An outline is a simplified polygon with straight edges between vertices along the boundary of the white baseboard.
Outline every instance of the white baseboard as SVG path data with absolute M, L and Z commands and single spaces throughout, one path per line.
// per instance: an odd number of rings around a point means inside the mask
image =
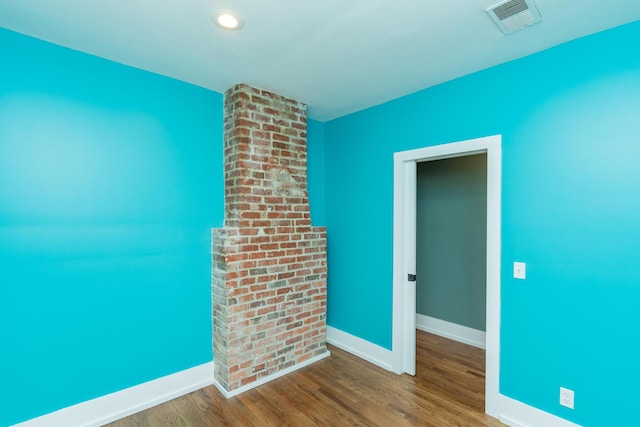
M 232 391 L 228 393 L 214 378 L 214 362 L 207 363 L 173 374 L 68 407 L 14 425 L 13 427 L 47 427 L 54 426 L 77 427 L 98 427 L 144 410 L 210 385 L 215 385 L 226 398 L 234 396 L 330 356 L 328 351 L 321 355 Z
M 445 321 L 428 316 L 416 314 L 416 328 L 420 330 L 444 337 L 476 347 L 486 349 L 486 332 Z
M 582 427 L 574 423 L 498 393 L 495 417 L 505 424 L 512 427 Z M 391 371 L 392 352 L 381 347 L 337 329 L 327 326 L 327 342 L 385 369 Z M 443 336 L 461 341 L 460 336 L 466 336 L 467 344 L 484 342 L 484 336 L 477 334 L 466 335 L 455 328 L 454 333 L 449 330 L 439 327 L 438 332 L 447 332 L 449 336 Z M 470 328 L 464 328 L 472 331 L 481 332 Z M 427 332 L 437 333 L 431 330 Z
M 511 427 L 582 427 L 572 422 L 546 412 L 500 394 L 499 399 L 499 410 L 500 414 L 498 417 L 501 422 Z
M 223 389 L 213 378 L 214 367 L 213 361 L 170 375 L 56 411 L 15 425 L 14 427 L 48 427 L 52 426 L 79 427 L 98 427 L 173 399 L 204 387 L 215 384 L 226 397 L 231 397 L 327 357 L 331 354 L 327 352 L 303 363 L 230 392 Z M 576 424 L 523 403 L 499 394 L 496 411 L 501 422 L 512 427 L 581 427 Z M 377 345 L 334 328 L 327 326 L 327 342 L 385 369 L 391 371 L 392 352 Z
M 266 383 L 288 374 L 330 356 L 330 352 L 326 351 L 320 355 L 293 366 L 277 372 L 273 374 L 228 392 L 218 381 L 214 379 L 213 383 L 220 392 L 227 398 L 233 397 Z
M 79 427 L 97 427 L 160 404 L 199 389 L 213 384 L 213 361 L 113 393 L 56 411 L 15 425 L 14 427 L 48 427 L 52 426 Z
M 387 370 L 392 371 L 392 351 L 386 349 L 370 342 L 347 333 L 333 327 L 327 326 L 327 342 L 333 345 L 357 356 Z

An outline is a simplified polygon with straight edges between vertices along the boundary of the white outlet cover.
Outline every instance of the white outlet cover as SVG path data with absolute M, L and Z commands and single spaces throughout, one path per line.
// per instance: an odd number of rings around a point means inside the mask
M 560 405 L 564 406 L 570 409 L 574 409 L 574 391 L 566 388 L 560 387 Z
M 514 262 L 514 271 L 513 276 L 514 278 L 524 280 L 526 277 L 526 263 L 522 262 Z

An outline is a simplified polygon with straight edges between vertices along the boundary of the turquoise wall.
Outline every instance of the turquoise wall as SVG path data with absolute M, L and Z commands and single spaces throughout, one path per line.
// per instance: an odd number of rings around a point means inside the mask
M 0 153 L 0 407 L 0 425 L 5 426 L 210 361 L 212 357 L 210 307 L 210 229 L 223 223 L 222 137 L 222 96 L 217 93 L 73 51 L 0 29 Z
M 325 146 L 324 123 L 313 120 L 308 120 L 307 125 L 307 182 L 310 207 L 310 212 L 313 226 L 322 226 L 326 224 L 325 203 Z
M 482 331 L 486 331 L 486 248 L 487 238 L 487 154 L 474 155 L 417 163 L 416 213 L 416 313 Z
M 224 209 L 222 142 L 222 94 L 87 55 L 0 29 L 0 53 L 5 60 L 0 70 L 0 385 L 0 426 L 12 424 L 211 361 L 210 228 L 222 226 Z M 324 124 L 308 120 L 309 186 L 313 224 L 324 224 Z
M 596 426 L 627 425 L 636 418 L 636 386 L 640 381 L 637 363 L 640 359 L 638 302 L 640 298 L 640 271 L 637 267 L 640 242 L 640 58 L 635 48 L 640 36 L 639 21 L 477 73 L 329 122 L 325 124 L 327 175 L 326 180 L 329 269 L 328 324 L 391 350 L 393 190 L 393 152 L 496 134 L 503 135 L 501 373 L 500 389 L 503 394 L 583 425 Z M 558 406 L 560 385 L 575 390 L 575 411 Z M 527 262 L 527 281 L 512 280 L 512 261 Z

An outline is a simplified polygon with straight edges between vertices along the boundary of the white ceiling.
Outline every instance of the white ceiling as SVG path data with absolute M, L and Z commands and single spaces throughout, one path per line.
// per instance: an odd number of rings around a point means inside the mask
M 579 37 L 640 19 L 640 0 L 535 0 L 544 21 L 507 37 L 502 34 L 484 10 L 501 0 L 126 0 L 0 0 L 0 26 L 71 48 L 222 92 L 239 81 L 308 103 L 310 118 L 325 121 L 365 108 L 501 63 L 521 57 Z M 229 33 L 213 25 L 210 18 L 216 9 L 235 10 L 246 23 L 242 30 Z

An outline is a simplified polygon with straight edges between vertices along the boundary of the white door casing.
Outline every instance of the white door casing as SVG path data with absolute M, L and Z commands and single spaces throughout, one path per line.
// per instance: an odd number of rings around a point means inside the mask
M 487 137 L 394 153 L 394 246 L 393 269 L 393 305 L 392 368 L 394 372 L 415 375 L 416 351 L 415 336 L 416 293 L 415 282 L 408 281 L 408 274 L 416 274 L 416 166 L 417 162 L 464 156 L 483 153 L 487 153 L 487 236 L 486 359 L 485 412 L 498 418 L 500 341 L 500 274 L 501 210 L 501 135 Z

